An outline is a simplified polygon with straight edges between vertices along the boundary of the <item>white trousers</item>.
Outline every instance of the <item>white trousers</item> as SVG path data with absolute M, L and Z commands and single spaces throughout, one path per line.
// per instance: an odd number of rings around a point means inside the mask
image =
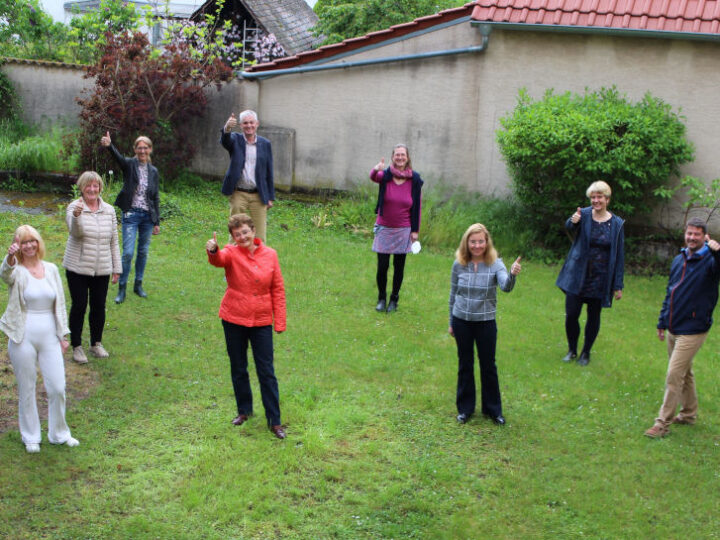
M 60 343 L 56 335 L 55 320 L 52 312 L 28 312 L 26 322 L 24 340 L 19 344 L 9 341 L 8 346 L 8 354 L 13 367 L 17 382 L 19 398 L 18 410 L 19 416 L 19 427 L 23 443 L 28 444 L 41 442 L 41 428 L 36 399 L 37 365 L 40 367 L 48 399 L 48 441 L 55 444 L 65 443 L 72 435 L 65 419 L 65 381 L 64 362 Z

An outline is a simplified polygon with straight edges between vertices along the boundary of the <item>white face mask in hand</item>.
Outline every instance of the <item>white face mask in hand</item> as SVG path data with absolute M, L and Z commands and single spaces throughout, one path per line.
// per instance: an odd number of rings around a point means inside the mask
M 411 245 L 411 252 L 414 254 L 418 254 L 421 250 L 421 245 L 419 241 L 414 241 Z

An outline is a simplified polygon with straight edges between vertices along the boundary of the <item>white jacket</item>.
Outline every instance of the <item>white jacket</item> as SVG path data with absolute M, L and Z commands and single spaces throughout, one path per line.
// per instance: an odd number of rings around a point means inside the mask
M 63 267 L 77 274 L 93 276 L 102 276 L 122 273 L 122 265 L 120 255 L 117 226 L 117 219 L 114 207 L 100 200 L 98 210 L 92 213 L 84 203 L 82 212 L 79 217 L 74 217 L 74 210 L 78 204 L 79 199 L 68 205 L 66 213 L 66 221 L 69 231 L 63 262 Z
M 7 256 L 3 259 L 0 269 L 0 278 L 9 285 L 9 296 L 6 310 L 0 319 L 0 329 L 14 342 L 19 344 L 23 341 L 27 314 L 27 307 L 24 297 L 24 291 L 30 276 L 29 271 L 19 262 L 12 266 L 7 263 Z M 64 291 L 57 267 L 52 263 L 41 261 L 45 269 L 45 277 L 56 292 L 56 298 L 54 308 L 56 327 L 56 335 L 61 341 L 68 332 L 67 318 Z

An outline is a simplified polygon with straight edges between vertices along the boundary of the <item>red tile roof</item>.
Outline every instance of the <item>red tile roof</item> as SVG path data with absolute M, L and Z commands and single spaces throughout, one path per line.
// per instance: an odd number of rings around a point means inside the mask
M 541 25 L 564 26 L 692 33 L 720 34 L 720 0 L 478 0 L 472 15 L 472 20 L 486 22 L 513 23 Z
M 473 21 L 491 23 L 509 23 L 519 25 L 535 25 L 547 27 L 560 26 L 584 28 L 609 28 L 623 30 L 661 31 L 692 34 L 720 34 L 720 0 L 476 0 L 461 7 L 445 10 L 438 13 L 355 38 L 263 64 L 252 66 L 246 71 L 257 72 L 291 68 L 330 58 L 458 19 L 469 16 Z
M 470 16 L 475 5 L 474 1 L 468 3 L 461 7 L 445 10 L 435 14 L 419 18 L 407 23 L 397 25 L 359 37 L 347 39 L 339 43 L 323 46 L 315 50 L 303 52 L 296 55 L 279 59 L 269 63 L 255 65 L 247 69 L 248 72 L 268 71 L 278 69 L 286 69 L 333 57 L 339 54 L 352 51 L 429 28 L 461 18 Z

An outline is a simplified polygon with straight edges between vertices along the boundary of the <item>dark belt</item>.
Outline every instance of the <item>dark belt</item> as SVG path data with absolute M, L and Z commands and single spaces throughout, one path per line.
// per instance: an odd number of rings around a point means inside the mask
M 237 187 L 236 190 L 237 191 L 248 193 L 257 193 L 258 190 L 256 188 L 250 189 Z

